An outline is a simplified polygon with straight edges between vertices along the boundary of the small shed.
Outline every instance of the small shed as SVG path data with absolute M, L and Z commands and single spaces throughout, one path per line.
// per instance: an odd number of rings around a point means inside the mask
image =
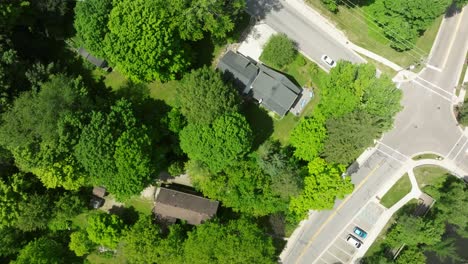
M 102 198 L 104 198 L 106 194 L 106 189 L 103 187 L 94 187 L 92 191 L 92 194 L 97 197 Z
M 108 64 L 106 60 L 95 57 L 82 47 L 80 47 L 77 51 L 81 56 L 91 63 L 97 67 L 101 68 L 106 69 L 108 68 Z
M 215 216 L 219 205 L 219 202 L 195 195 L 162 187 L 156 192 L 155 204 L 153 211 L 157 218 L 170 219 L 181 219 L 192 225 L 197 225 L 202 223 L 205 221 L 210 219 Z

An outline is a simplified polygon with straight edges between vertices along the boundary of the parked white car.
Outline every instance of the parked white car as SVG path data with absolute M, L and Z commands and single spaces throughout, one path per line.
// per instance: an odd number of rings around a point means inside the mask
M 350 244 L 357 248 L 360 248 L 362 244 L 363 243 L 352 235 L 348 235 L 346 241 Z
M 324 63 L 333 68 L 334 67 L 336 67 L 336 62 L 327 55 L 323 54 L 321 58 Z

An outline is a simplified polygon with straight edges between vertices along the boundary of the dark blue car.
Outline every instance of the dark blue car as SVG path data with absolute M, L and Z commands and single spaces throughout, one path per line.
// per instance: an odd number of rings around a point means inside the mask
M 355 227 L 353 233 L 362 238 L 366 238 L 367 237 L 367 233 L 363 230 L 358 227 Z

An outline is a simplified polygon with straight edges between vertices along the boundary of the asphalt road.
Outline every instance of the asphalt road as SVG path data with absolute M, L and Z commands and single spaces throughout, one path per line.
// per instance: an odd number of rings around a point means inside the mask
M 468 139 L 457 125 L 452 110 L 452 103 L 453 91 L 461 71 L 462 63 L 468 49 L 468 14 L 454 16 L 444 23 L 439 32 L 437 41 L 428 60 L 431 66 L 425 69 L 415 80 L 403 83 L 401 87 L 404 93 L 402 104 L 405 108 L 397 115 L 394 128 L 383 137 L 377 151 L 355 173 L 351 175 L 356 187 L 352 195 L 336 203 L 333 211 L 313 212 L 310 218 L 305 223 L 296 241 L 290 244 L 286 256 L 282 259 L 283 263 L 315 263 L 320 255 L 334 239 L 340 236 L 349 223 L 372 196 L 402 168 L 404 162 L 417 153 L 430 151 L 438 153 L 454 161 L 461 168 L 468 172 Z
M 278 32 L 285 33 L 288 37 L 296 42 L 300 50 L 306 54 L 310 58 L 325 68 L 329 69 L 328 65 L 322 62 L 321 57 L 326 54 L 336 61 L 339 60 L 347 60 L 353 62 L 363 62 L 362 59 L 351 50 L 335 40 L 334 38 L 314 24 L 297 10 L 286 2 L 278 0 L 248 0 L 247 5 L 248 11 L 251 15 L 262 19 L 265 23 Z

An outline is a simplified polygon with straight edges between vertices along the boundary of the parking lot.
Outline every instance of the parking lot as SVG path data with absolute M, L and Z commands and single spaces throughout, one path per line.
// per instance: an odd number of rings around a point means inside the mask
M 351 222 L 330 245 L 325 252 L 323 252 L 319 258 L 313 263 L 318 264 L 324 264 L 349 263 L 358 249 L 346 241 L 349 234 L 353 234 L 353 236 L 359 239 L 362 243 L 366 243 L 366 239 L 354 234 L 353 231 L 356 226 L 368 233 L 372 230 L 380 216 L 386 209 L 378 203 L 369 202 L 363 210 L 361 210 L 355 218 Z

